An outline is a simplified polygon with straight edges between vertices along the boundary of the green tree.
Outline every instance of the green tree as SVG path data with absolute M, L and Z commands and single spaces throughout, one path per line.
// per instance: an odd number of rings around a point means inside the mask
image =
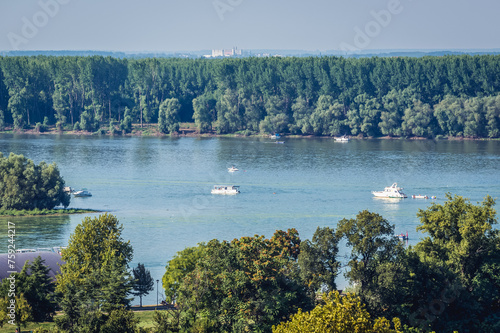
M 20 273 L 14 274 L 16 283 L 16 291 L 22 293 L 25 299 L 29 305 L 31 310 L 30 316 L 32 321 L 38 322 L 49 321 L 55 313 L 56 304 L 54 300 L 54 291 L 55 285 L 51 278 L 48 274 L 50 270 L 44 263 L 39 255 L 31 263 L 27 261 Z M 0 291 L 0 296 L 7 297 L 9 289 L 9 280 L 4 279 Z
M 6 323 L 13 324 L 17 327 L 20 333 L 21 331 L 21 326 L 26 327 L 27 323 L 31 321 L 32 317 L 31 315 L 32 311 L 31 307 L 25 299 L 23 294 L 19 293 L 14 299 L 7 297 L 0 298 L 0 328 Z M 9 316 L 11 313 L 9 307 L 13 307 L 11 306 L 14 305 L 14 317 Z M 15 300 L 15 303 L 10 302 Z
M 259 128 L 262 133 L 281 133 L 288 128 L 289 121 L 289 117 L 285 108 L 284 101 L 277 96 L 269 96 L 265 101 L 265 110 L 267 114 L 264 119 L 260 123 Z
M 400 320 L 396 317 L 392 321 L 395 328 L 391 329 L 391 322 L 384 317 L 372 318 L 359 297 L 349 293 L 341 297 L 337 291 L 332 292 L 324 295 L 323 304 L 318 305 L 311 312 L 303 312 L 299 309 L 298 313 L 294 314 L 289 321 L 280 323 L 278 326 L 273 326 L 272 333 L 294 333 L 311 332 L 334 333 L 349 333 L 353 332 L 366 333 L 393 333 L 402 332 Z
M 133 276 L 133 290 L 132 295 L 140 297 L 140 305 L 142 308 L 142 297 L 147 294 L 154 289 L 154 280 L 151 275 L 150 271 L 145 268 L 144 264 L 138 263 L 137 267 L 132 270 Z
M 300 243 L 300 253 L 298 257 L 298 261 L 301 276 L 309 287 L 315 292 L 325 289 L 328 291 L 332 291 L 336 290 L 336 285 L 335 280 L 337 276 L 340 265 L 336 258 L 339 250 L 338 245 L 339 240 L 334 230 L 328 227 L 322 228 L 318 227 L 315 232 L 311 241 L 307 240 Z
M 500 96 L 495 97 L 491 96 L 485 98 L 484 105 L 485 113 L 486 129 L 488 137 L 495 138 L 500 136 Z
M 310 117 L 314 109 L 310 107 L 307 102 L 303 97 L 299 97 L 294 102 L 291 107 L 293 119 L 294 120 L 289 126 L 290 132 L 293 134 L 308 134 L 312 132 L 312 128 L 310 122 Z
M 165 295 L 168 302 L 172 302 L 177 300 L 179 287 L 186 276 L 195 269 L 197 263 L 204 251 L 205 243 L 201 243 L 195 247 L 189 247 L 177 253 L 166 265 L 166 271 L 162 279 L 163 287 L 165 291 Z
M 194 112 L 193 115 L 193 119 L 197 128 L 199 133 L 203 133 L 208 132 L 212 129 L 212 122 L 214 121 L 214 117 L 216 100 L 205 95 L 203 95 L 193 99 L 193 108 Z
M 424 260 L 452 273 L 441 284 L 443 289 L 447 285 L 458 285 L 453 294 L 453 298 L 443 310 L 439 320 L 433 321 L 433 329 L 442 330 L 446 329 L 446 323 L 451 323 L 465 331 L 480 331 L 481 323 L 489 323 L 498 322 L 498 313 L 500 309 L 500 257 L 498 249 L 500 248 L 500 230 L 494 227 L 497 222 L 495 217 L 496 212 L 493 208 L 495 202 L 490 196 L 486 196 L 482 202 L 475 205 L 468 200 L 460 196 L 454 196 L 446 194 L 447 201 L 443 204 L 433 203 L 429 208 L 419 211 L 417 215 L 420 219 L 420 226 L 416 228 L 428 235 L 414 248 Z M 467 312 L 468 316 L 460 315 Z
M 417 100 L 413 102 L 412 107 L 407 108 L 402 119 L 403 120 L 401 126 L 402 134 L 410 136 L 414 136 L 427 137 L 432 136 L 435 131 L 432 127 L 433 125 L 433 111 L 431 107 L 427 104 L 425 104 Z
M 125 107 L 124 115 L 123 119 L 120 123 L 120 131 L 121 129 L 123 133 L 131 133 L 132 131 L 132 115 L 131 117 L 129 108 Z
M 158 127 L 161 133 L 172 133 L 178 131 L 179 127 L 179 116 L 180 104 L 178 99 L 174 98 L 166 99 L 160 104 Z
M 116 217 L 107 213 L 95 218 L 86 217 L 76 228 L 70 238 L 68 246 L 62 253 L 62 258 L 65 263 L 61 267 L 61 274 L 57 276 L 56 290 L 61 296 L 60 303 L 65 315 L 57 319 L 58 326 L 71 331 L 81 327 L 93 326 L 99 327 L 105 323 L 111 311 L 118 309 L 123 306 L 128 306 L 130 301 L 127 295 L 132 287 L 130 275 L 127 269 L 132 256 L 133 251 L 129 241 L 125 242 L 121 237 L 123 227 L 119 223 Z
M 390 225 L 388 221 L 378 214 L 370 212 L 365 210 L 359 213 L 355 219 L 344 219 L 338 222 L 337 237 L 345 237 L 347 241 L 347 245 L 352 247 L 351 254 L 351 259 L 348 265 L 351 269 L 346 274 L 350 282 L 359 289 L 359 295 L 368 306 L 372 309 L 380 308 L 378 301 L 379 297 L 378 268 L 382 265 L 393 262 L 402 246 L 399 241 L 394 235 L 394 226 Z
M 26 158 L 22 155 L 18 155 L 11 153 L 7 159 L 0 153 L 0 204 L 3 209 L 51 209 L 58 205 L 68 206 L 70 201 L 69 195 L 63 191 L 65 184 L 63 179 L 60 175 L 56 164 L 47 165 L 44 161 L 37 165 L 31 160 Z
M 180 285 L 178 303 L 195 319 L 193 325 L 203 330 L 220 331 L 229 331 L 268 330 L 275 324 L 299 308 L 309 308 L 311 301 L 306 294 L 306 289 L 302 284 L 298 275 L 297 258 L 299 251 L 300 240 L 296 231 L 292 229 L 287 232 L 277 231 L 270 240 L 262 236 L 244 237 L 229 242 L 213 240 L 206 244 L 203 255 L 198 261 L 194 270 L 185 277 Z

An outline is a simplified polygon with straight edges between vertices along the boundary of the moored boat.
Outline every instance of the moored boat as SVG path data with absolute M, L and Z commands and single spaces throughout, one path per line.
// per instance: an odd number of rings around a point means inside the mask
M 420 195 L 412 195 L 412 198 L 415 199 L 426 199 L 430 198 L 426 195 L 422 195 L 418 194 Z
M 403 188 L 398 187 L 397 183 L 393 183 L 390 187 L 385 187 L 383 191 L 372 191 L 372 193 L 375 197 L 386 198 L 407 198 L 406 194 L 402 193 Z
M 340 142 L 348 142 L 349 140 L 349 138 L 348 137 L 344 135 L 345 136 L 340 137 L 336 137 L 335 140 L 335 141 Z
M 84 189 L 81 190 L 72 192 L 73 196 L 76 197 L 90 197 L 93 195 L 88 190 Z
M 231 195 L 238 194 L 240 193 L 239 188 L 239 186 L 231 185 L 214 185 L 213 189 L 211 191 L 212 194 L 216 194 Z
M 235 172 L 240 170 L 233 166 L 229 168 L 228 167 L 228 172 Z

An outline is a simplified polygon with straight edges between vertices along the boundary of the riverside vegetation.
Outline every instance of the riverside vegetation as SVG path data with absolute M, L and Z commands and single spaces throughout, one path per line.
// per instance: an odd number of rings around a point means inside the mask
M 444 204 L 434 203 L 425 210 L 419 210 L 420 227 L 426 235 L 415 247 L 405 247 L 394 235 L 394 226 L 377 213 L 362 210 L 355 218 L 339 220 L 336 228 L 318 227 L 311 240 L 302 241 L 296 229 L 278 230 L 268 239 L 257 235 L 228 241 L 212 240 L 181 251 L 168 262 L 162 283 L 167 299 L 176 302 L 176 310 L 154 312 L 147 328 L 128 307 L 130 300 L 128 296 L 138 279 L 132 278 L 128 266 L 133 254 L 131 244 L 121 238 L 123 227 L 113 215 L 106 214 L 93 218 L 85 218 L 70 237 L 68 248 L 62 254 L 63 264 L 55 285 L 49 284 L 41 260 L 35 260 L 31 265 L 31 278 L 26 275 L 27 268 L 18 274 L 16 289 L 19 293 L 19 325 L 36 319 L 54 318 L 56 324 L 46 325 L 37 332 L 210 332 L 418 332 L 498 332 L 500 328 L 500 232 L 496 226 L 495 200 L 488 196 L 476 206 L 463 197 L 448 195 Z M 338 255 L 339 243 L 344 239 L 351 250 L 348 259 L 346 276 L 351 286 L 344 296 L 337 293 L 335 281 L 342 265 L 342 258 Z M 4 280 L 0 288 L 0 324 L 6 321 L 6 292 L 9 282 Z M 61 310 L 61 315 L 53 317 L 55 306 Z M 152 283 L 145 278 L 144 291 Z M 36 303 L 24 295 L 36 295 Z
M 42 215 L 65 214 L 89 212 L 93 210 L 83 209 L 53 209 L 57 206 L 68 207 L 70 203 L 70 194 L 64 191 L 65 184 L 56 163 L 48 164 L 42 161 L 38 166 L 31 160 L 23 156 L 12 153 L 6 158 L 0 152 L 0 215 L 7 216 Z
M 133 122 L 141 127 L 153 124 L 160 133 L 177 133 L 180 122 L 194 121 L 198 132 L 223 134 L 236 133 L 247 135 L 261 133 L 281 133 L 330 136 L 345 135 L 361 136 L 498 138 L 500 134 L 500 56 L 489 55 L 437 57 L 360 58 L 324 57 L 297 58 L 189 59 L 122 59 L 98 56 L 80 57 L 62 56 L 0 57 L 0 129 L 22 131 L 27 129 L 42 132 L 53 126 L 59 131 L 79 131 L 126 134 L 131 132 Z

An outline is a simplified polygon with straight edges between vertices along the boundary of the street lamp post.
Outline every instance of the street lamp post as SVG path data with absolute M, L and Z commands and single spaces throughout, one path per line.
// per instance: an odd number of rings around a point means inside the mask
M 157 284 L 157 307 L 158 305 L 158 287 L 159 279 L 156 280 Z

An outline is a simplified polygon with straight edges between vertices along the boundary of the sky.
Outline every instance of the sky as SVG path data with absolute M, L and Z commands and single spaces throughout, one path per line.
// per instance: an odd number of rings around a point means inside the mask
M 271 49 L 325 51 L 330 50 L 353 51 L 389 49 L 394 50 L 443 49 L 500 49 L 500 0 L 311 0 L 307 1 L 285 0 L 103 0 L 0 0 L 0 51 L 25 50 L 87 50 L 137 52 L 173 52 L 236 48 L 244 50 L 259 49 Z

